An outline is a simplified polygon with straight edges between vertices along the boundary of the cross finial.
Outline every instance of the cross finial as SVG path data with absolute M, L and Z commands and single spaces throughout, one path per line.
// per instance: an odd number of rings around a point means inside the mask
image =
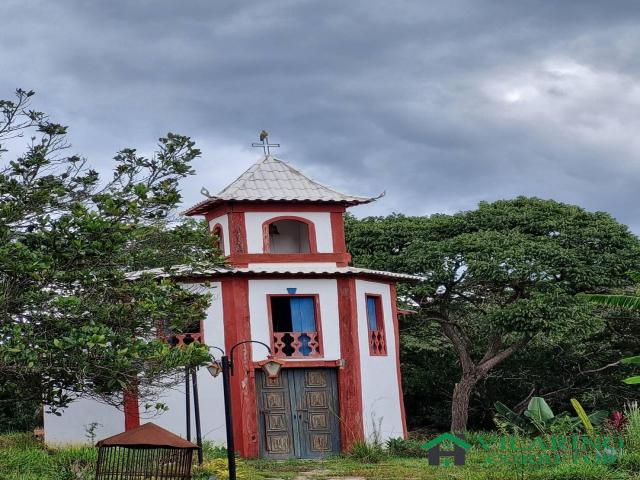
M 270 147 L 280 147 L 280 144 L 270 144 L 268 141 L 268 132 L 264 130 L 262 130 L 259 135 L 259 138 L 261 143 L 252 143 L 252 147 L 262 147 L 265 155 L 270 155 Z

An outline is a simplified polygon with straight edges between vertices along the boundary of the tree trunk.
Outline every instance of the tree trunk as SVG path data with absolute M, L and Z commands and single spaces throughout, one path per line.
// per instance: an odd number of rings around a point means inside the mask
M 451 431 L 455 433 L 460 433 L 465 431 L 467 426 L 470 397 L 473 390 L 478 380 L 475 374 L 463 374 L 460 380 L 455 386 L 452 397 L 451 418 Z

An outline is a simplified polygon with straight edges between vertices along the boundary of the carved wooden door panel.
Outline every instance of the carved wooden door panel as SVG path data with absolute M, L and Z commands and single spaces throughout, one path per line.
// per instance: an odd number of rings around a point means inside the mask
M 299 458 L 320 458 L 340 452 L 339 417 L 337 383 L 337 375 L 335 369 L 323 368 L 315 369 L 295 369 L 296 402 L 295 407 L 297 415 Z
M 296 457 L 291 397 L 291 380 L 293 376 L 289 374 L 289 369 L 282 369 L 280 375 L 274 379 L 270 379 L 261 371 L 256 371 L 256 382 L 257 386 L 260 433 L 261 434 L 260 449 L 261 457 L 276 459 L 286 459 Z
M 255 372 L 258 391 L 259 422 L 261 438 L 260 447 L 262 457 L 275 459 L 298 458 L 320 458 L 340 451 L 340 442 L 338 408 L 337 375 L 335 369 L 317 368 L 315 369 L 283 369 L 278 379 L 269 379 L 260 371 Z

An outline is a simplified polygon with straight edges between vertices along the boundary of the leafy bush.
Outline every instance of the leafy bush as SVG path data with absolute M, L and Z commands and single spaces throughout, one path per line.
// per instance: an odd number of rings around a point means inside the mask
M 394 438 L 387 440 L 386 445 L 388 454 L 395 457 L 427 457 L 427 451 L 421 448 L 422 442 L 412 439 Z
M 576 432 L 582 427 L 588 434 L 593 435 L 593 425 L 599 425 L 609 416 L 606 411 L 598 410 L 588 416 L 577 400 L 570 399 L 579 417 L 571 417 L 567 412 L 563 412 L 558 415 L 554 415 L 553 411 L 542 397 L 532 397 L 523 415 L 519 415 L 500 402 L 495 403 L 497 415 L 495 420 L 498 427 L 503 430 L 533 434 L 539 433 L 543 434 L 554 433 L 567 434 Z
M 386 458 L 387 454 L 384 450 L 381 444 L 377 443 L 359 442 L 355 442 L 352 446 L 347 455 L 351 459 L 364 463 L 378 463 Z
M 210 441 L 203 441 L 203 456 L 206 458 L 227 458 L 227 449 L 223 446 Z

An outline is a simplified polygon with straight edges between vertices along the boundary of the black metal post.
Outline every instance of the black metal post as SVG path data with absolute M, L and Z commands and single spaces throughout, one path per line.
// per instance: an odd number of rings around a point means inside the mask
M 189 442 L 191 439 L 191 416 L 190 411 L 191 405 L 190 407 L 191 402 L 190 397 L 190 367 L 187 366 L 185 372 L 186 381 L 185 383 L 186 417 L 186 438 Z
M 202 440 L 201 431 L 200 412 L 198 391 L 197 378 L 197 373 L 195 367 L 191 371 L 193 386 L 194 414 L 195 418 L 196 436 L 196 443 L 198 447 L 198 464 L 202 465 L 203 461 Z
M 229 471 L 229 480 L 236 480 L 236 467 L 234 441 L 232 418 L 232 406 L 230 384 L 230 377 L 231 371 L 229 358 L 225 355 L 221 357 L 221 361 L 223 380 L 223 387 L 225 407 L 225 415 L 227 442 L 228 469 Z

